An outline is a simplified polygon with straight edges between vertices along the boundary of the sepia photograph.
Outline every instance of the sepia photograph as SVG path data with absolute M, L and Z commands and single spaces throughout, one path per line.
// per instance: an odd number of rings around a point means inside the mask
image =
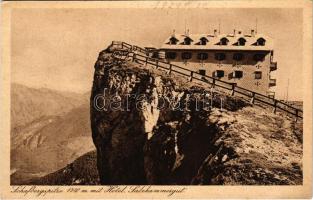
M 8 128 L 6 149 L 8 157 L 8 193 L 15 195 L 41 194 L 48 195 L 62 190 L 59 186 L 69 187 L 66 193 L 87 193 L 81 187 L 89 186 L 94 189 L 87 192 L 124 194 L 131 193 L 159 194 L 166 193 L 171 197 L 184 197 L 193 198 L 188 186 L 201 186 L 201 190 L 213 186 L 218 186 L 220 194 L 223 187 L 263 186 L 267 187 L 278 186 L 298 187 L 298 196 L 312 195 L 311 149 L 312 69 L 312 35 L 311 29 L 312 12 L 305 18 L 305 8 L 312 8 L 312 2 L 303 0 L 296 6 L 289 4 L 257 6 L 259 2 L 238 4 L 199 2 L 169 2 L 165 1 L 145 2 L 105 2 L 99 6 L 90 2 L 83 4 L 49 2 L 56 7 L 41 3 L 31 6 L 30 2 L 11 4 L 7 2 L 2 3 L 3 14 L 2 21 L 6 20 L 8 40 L 0 46 L 9 53 L 2 70 L 3 102 L 7 101 L 5 108 Z M 97 191 L 97 186 L 105 186 Z M 50 190 L 40 190 L 46 187 Z

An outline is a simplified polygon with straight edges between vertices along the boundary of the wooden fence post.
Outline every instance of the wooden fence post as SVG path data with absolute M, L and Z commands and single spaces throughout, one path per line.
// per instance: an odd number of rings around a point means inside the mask
M 296 107 L 295 111 L 296 109 L 296 117 L 295 121 L 297 122 L 299 111 Z
M 273 112 L 276 113 L 277 107 L 277 100 L 275 98 L 274 103 L 274 105 Z
M 190 74 L 189 81 L 191 82 L 193 78 L 193 71 L 191 71 Z
M 172 64 L 169 64 L 169 70 L 167 74 L 169 74 L 170 76 L 172 69 Z
M 232 97 L 235 93 L 235 83 L 232 83 L 232 88 L 231 95 Z
M 215 78 L 213 78 L 212 84 L 212 88 L 216 87 L 215 86 Z
M 250 102 L 252 104 L 254 104 L 255 94 L 255 92 L 252 92 L 252 96 Z
M 136 54 L 134 53 L 133 52 L 132 62 L 134 62 L 136 58 Z
M 146 67 L 148 63 L 148 57 L 146 57 L 145 64 Z

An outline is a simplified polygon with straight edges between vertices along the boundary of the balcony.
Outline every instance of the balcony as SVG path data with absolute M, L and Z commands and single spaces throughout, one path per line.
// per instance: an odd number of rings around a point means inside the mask
M 269 82 L 269 87 L 276 86 L 276 79 L 270 79 Z
M 270 65 L 270 71 L 274 71 L 277 70 L 277 62 L 271 62 Z

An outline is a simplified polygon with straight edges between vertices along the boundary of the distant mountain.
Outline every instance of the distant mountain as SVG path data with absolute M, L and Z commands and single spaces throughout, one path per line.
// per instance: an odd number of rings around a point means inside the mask
M 66 92 L 53 90 L 45 88 L 36 89 L 32 88 L 16 83 L 11 83 L 11 127 L 14 129 L 18 128 L 22 128 L 21 126 L 25 125 L 32 121 L 45 116 L 52 116 L 61 115 L 78 106 L 88 102 L 89 95 L 70 92 Z
M 57 171 L 40 178 L 30 179 L 22 184 L 43 185 L 96 185 L 100 184 L 96 163 L 96 151 L 91 151 L 78 158 L 73 162 L 65 167 Z
M 12 113 L 16 113 L 12 117 L 12 122 L 16 119 L 21 119 L 17 122 L 24 124 L 11 129 L 11 184 L 19 184 L 28 179 L 36 177 L 40 177 L 57 170 L 63 167 L 85 153 L 94 150 L 94 146 L 92 142 L 90 126 L 89 113 L 88 95 L 72 94 L 64 94 L 61 92 L 45 89 L 34 89 L 15 84 L 12 88 Z

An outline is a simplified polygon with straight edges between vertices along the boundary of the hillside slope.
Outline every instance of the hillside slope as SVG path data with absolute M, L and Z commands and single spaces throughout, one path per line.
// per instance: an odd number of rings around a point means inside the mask
M 11 83 L 11 126 L 13 130 L 15 129 L 22 128 L 21 126 L 25 125 L 43 116 L 50 116 L 61 115 L 78 106 L 87 102 L 89 98 L 86 98 L 86 95 L 68 92 L 63 92 L 52 90 L 45 88 L 36 89 L 32 88 L 16 83 Z
M 85 154 L 76 159 L 75 161 L 69 164 L 65 167 L 57 171 L 39 178 L 36 178 L 25 181 L 23 184 L 39 185 L 97 185 L 100 183 L 97 169 L 96 164 L 96 152 L 92 151 Z
M 19 184 L 25 180 L 34 177 L 40 177 L 52 172 L 63 167 L 71 162 L 78 157 L 94 149 L 94 146 L 90 137 L 89 105 L 86 103 L 86 95 L 63 96 L 55 91 L 40 89 L 40 90 L 23 87 L 12 92 L 18 92 L 18 97 L 12 95 L 12 101 L 16 102 L 22 102 L 19 108 L 12 106 L 13 112 L 19 111 L 25 124 L 16 128 L 11 130 L 11 184 Z M 46 103 L 51 104 L 51 108 L 45 108 Z M 45 98 L 51 99 L 45 103 Z M 28 116 L 33 119 L 28 121 Z M 24 103 L 21 99 L 25 99 Z M 34 95 L 34 100 L 31 99 Z M 26 117 L 24 121 L 23 117 Z

